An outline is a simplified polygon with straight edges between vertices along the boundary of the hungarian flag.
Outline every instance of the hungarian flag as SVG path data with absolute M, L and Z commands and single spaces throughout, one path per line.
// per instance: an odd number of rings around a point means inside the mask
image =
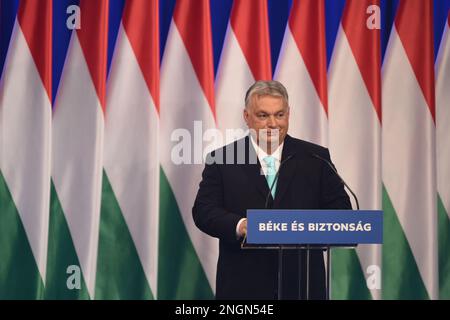
M 368 24 L 367 8 L 379 8 L 379 1 L 347 0 L 333 49 L 333 54 L 328 73 L 329 77 L 329 144 L 331 157 L 343 178 L 358 197 L 361 210 L 381 210 L 381 67 L 380 34 L 379 27 L 380 13 L 375 13 L 372 24 Z M 356 250 L 334 250 L 332 257 L 332 297 L 340 299 L 347 298 L 354 299 L 370 298 L 379 299 L 381 291 L 381 245 L 358 245 Z M 373 282 L 366 281 L 366 277 L 373 272 L 376 272 Z M 356 203 L 352 201 L 352 209 L 357 209 Z
M 160 235 L 160 245 L 158 288 L 158 297 L 162 299 L 175 298 L 175 299 L 195 297 L 202 298 L 212 298 L 215 290 L 215 278 L 218 253 L 218 244 L 217 240 L 201 232 L 195 225 L 192 218 L 192 208 L 203 168 L 202 149 L 202 132 L 215 127 L 214 80 L 210 11 L 209 0 L 194 1 L 182 0 L 176 2 L 161 64 L 160 151 L 161 171 L 160 182 L 161 206 L 159 231 Z
M 66 29 L 69 36 L 68 43 L 64 33 L 54 39 L 60 49 L 55 53 L 65 62 L 62 68 L 53 110 L 52 133 L 52 191 L 50 217 L 49 248 L 46 289 L 46 299 L 66 298 L 94 298 L 95 288 L 101 202 L 103 158 L 107 47 L 108 13 L 108 0 L 93 1 L 80 0 L 79 7 L 83 14 L 81 28 L 73 30 Z
M 449 11 L 445 22 L 435 65 L 436 75 L 436 135 L 437 157 L 437 177 L 438 205 L 439 268 L 439 299 L 450 299 L 450 195 L 450 106 L 450 93 L 448 89 L 450 85 L 450 11 Z
M 34 299 L 43 297 L 46 278 L 47 266 L 51 164 L 52 108 L 52 0 L 29 1 L 2 3 L 0 9 L 2 17 L 2 48 L 6 44 L 7 54 L 2 50 L 0 92 L 0 278 L 0 299 Z
M 125 3 L 118 29 L 107 85 L 104 144 L 104 168 L 99 242 L 95 299 L 151 299 L 157 297 L 159 202 L 159 51 L 158 1 L 134 0 Z
M 433 25 L 433 2 L 429 0 L 402 0 L 399 4 L 383 63 L 382 78 L 382 159 L 384 230 L 383 259 L 383 298 L 388 299 L 402 298 L 411 299 L 438 299 L 438 256 L 436 170 L 436 151 L 435 138 L 436 130 Z

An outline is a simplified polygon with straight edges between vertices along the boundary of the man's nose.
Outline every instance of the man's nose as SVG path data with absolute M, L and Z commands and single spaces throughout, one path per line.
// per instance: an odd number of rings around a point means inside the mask
M 276 128 L 276 120 L 274 115 L 272 115 L 268 117 L 268 121 L 267 126 L 270 128 Z

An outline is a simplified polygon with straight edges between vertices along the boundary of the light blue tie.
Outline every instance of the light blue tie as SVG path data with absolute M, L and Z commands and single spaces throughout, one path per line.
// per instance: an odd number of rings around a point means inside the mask
M 275 181 L 276 174 L 275 163 L 275 158 L 271 156 L 268 156 L 263 159 L 267 166 L 266 179 L 268 183 L 269 189 L 272 187 L 271 191 L 273 200 L 275 197 L 277 181 Z M 272 186 L 273 183 L 273 188 Z

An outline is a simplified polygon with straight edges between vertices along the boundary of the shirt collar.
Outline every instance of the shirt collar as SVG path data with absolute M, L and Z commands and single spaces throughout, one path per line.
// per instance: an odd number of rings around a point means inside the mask
M 260 161 L 266 157 L 269 156 L 262 148 L 260 148 L 252 136 L 250 134 L 250 139 L 258 157 L 259 160 L 260 158 Z M 281 162 L 282 150 L 283 150 L 284 140 L 278 147 L 270 156 L 272 156 L 276 160 L 279 162 Z

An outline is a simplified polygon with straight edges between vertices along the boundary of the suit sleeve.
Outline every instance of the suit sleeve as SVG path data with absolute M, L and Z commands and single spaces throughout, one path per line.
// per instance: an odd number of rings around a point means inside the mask
M 237 224 L 242 217 L 240 215 L 230 212 L 225 209 L 223 204 L 224 194 L 224 190 L 221 173 L 218 165 L 214 163 L 212 164 L 206 164 L 203 173 L 196 199 L 192 211 L 194 222 L 198 228 L 209 235 L 231 243 L 239 243 L 236 234 L 236 228 Z
M 345 190 L 342 182 L 336 174 L 329 166 L 324 163 L 322 168 L 321 189 L 321 207 L 324 209 L 352 209 L 350 200 L 348 195 Z M 323 157 L 332 163 L 328 149 L 325 149 Z

